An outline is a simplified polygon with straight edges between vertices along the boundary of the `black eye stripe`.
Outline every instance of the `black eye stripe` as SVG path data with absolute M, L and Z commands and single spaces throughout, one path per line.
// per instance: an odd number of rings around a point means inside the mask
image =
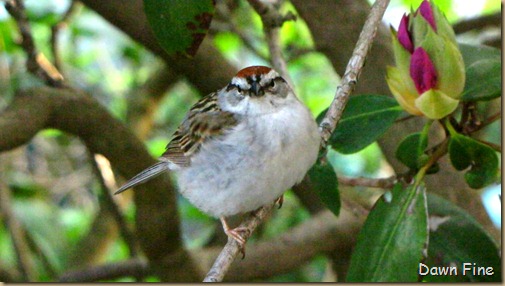
M 234 84 L 231 84 L 231 83 L 227 86 L 226 91 L 230 91 L 231 89 L 236 88 L 240 93 L 242 90 L 238 85 Z
M 284 80 L 285 79 L 280 76 L 277 77 L 272 80 L 275 81 L 276 81 L 287 82 Z
M 266 85 L 269 87 L 273 87 L 277 81 L 283 82 L 286 83 L 286 81 L 280 76 L 274 78 Z M 229 91 L 235 88 L 240 92 L 242 92 L 242 89 L 239 85 L 231 83 L 226 87 L 226 91 Z M 260 82 L 257 80 L 257 76 L 248 76 L 247 78 L 246 76 L 246 80 L 251 86 L 253 82 Z

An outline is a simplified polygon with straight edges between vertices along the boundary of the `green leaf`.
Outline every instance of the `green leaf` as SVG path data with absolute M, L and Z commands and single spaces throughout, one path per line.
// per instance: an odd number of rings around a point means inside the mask
M 317 163 L 308 172 L 308 176 L 311 182 L 315 187 L 318 192 L 318 194 L 325 205 L 337 216 L 339 215 L 341 205 L 339 192 L 338 187 L 338 182 L 336 174 L 332 166 L 328 163 L 323 164 Z
M 378 95 L 357 95 L 350 98 L 344 110 L 343 115 L 329 141 L 332 147 L 339 152 L 345 154 L 349 154 L 357 152 L 363 149 L 375 141 L 388 130 L 398 116 L 402 113 L 402 109 L 397 103 L 395 99 L 390 97 Z M 326 110 L 317 117 L 320 121 L 326 112 Z
M 418 267 L 426 247 L 428 235 L 426 205 L 426 196 L 424 186 L 417 187 L 411 186 L 404 191 L 400 185 L 396 185 L 392 191 L 392 200 L 387 202 L 384 195 L 379 199 L 374 208 L 370 213 L 358 237 L 358 241 L 351 260 L 347 278 L 347 282 L 416 282 L 418 278 Z
M 427 130 L 429 129 L 425 128 L 424 134 L 420 132 L 411 134 L 404 138 L 398 147 L 395 153 L 396 158 L 405 165 L 411 169 L 416 171 L 426 164 L 430 157 L 425 153 L 428 144 L 427 137 Z M 438 163 L 434 163 L 427 171 L 427 174 L 438 173 L 439 167 Z
M 452 203 L 432 194 L 428 194 L 428 199 L 430 240 L 428 251 L 428 258 L 423 263 L 429 267 L 445 267 L 456 266 L 458 275 L 429 275 L 423 276 L 423 281 L 428 282 L 501 282 L 501 262 L 497 245 L 490 236 L 476 220 L 462 209 Z M 494 274 L 490 276 L 486 275 L 473 275 L 473 271 L 465 271 L 465 275 L 463 275 L 463 263 L 474 263 L 479 267 L 492 267 Z
M 15 26 L 14 21 L 0 21 L 0 52 L 7 52 L 8 54 L 12 54 L 15 49 L 19 48 L 19 46 L 17 45 L 15 40 L 16 36 L 16 30 Z
M 473 64 L 478 61 L 488 59 L 496 59 L 501 60 L 501 51 L 495 48 L 490 47 L 486 46 L 479 46 L 464 44 L 459 44 L 458 46 L 462 54 L 466 70 Z
M 397 148 L 395 155 L 397 159 L 411 169 L 416 170 L 423 166 L 424 156 L 422 159 L 421 157 L 425 150 L 427 146 L 427 141 L 421 142 L 421 132 L 411 134 L 404 138 Z
M 441 91 L 433 89 L 431 89 L 421 94 L 422 95 L 415 100 L 415 106 L 427 117 L 431 119 L 440 119 L 448 115 L 454 111 L 457 107 L 459 103 L 459 100 L 452 98 Z
M 501 87 L 502 83 L 501 78 L 501 61 L 499 57 L 494 59 L 487 59 L 478 61 L 469 66 L 466 71 L 466 81 L 464 90 L 462 96 L 462 101 L 468 101 L 489 100 L 501 96 L 502 89 Z
M 458 170 L 464 170 L 470 167 L 470 169 L 466 172 L 465 177 L 467 184 L 472 188 L 478 189 L 487 186 L 495 181 L 499 163 L 494 150 L 488 146 L 478 142 L 471 138 L 460 134 L 452 134 L 449 144 L 449 154 L 452 165 Z
M 144 0 L 144 9 L 149 23 L 161 46 L 170 54 L 181 53 L 190 56 L 195 55 L 209 28 L 214 12 L 214 0 L 173 0 L 169 1 L 151 0 Z

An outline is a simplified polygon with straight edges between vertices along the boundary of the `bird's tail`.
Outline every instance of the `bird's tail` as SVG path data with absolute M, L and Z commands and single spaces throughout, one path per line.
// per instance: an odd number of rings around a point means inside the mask
M 169 170 L 169 163 L 165 161 L 161 161 L 157 163 L 144 170 L 135 176 L 127 182 L 114 193 L 114 194 L 118 194 L 130 188 L 138 185 L 144 183 L 154 177 L 157 176 L 163 172 Z

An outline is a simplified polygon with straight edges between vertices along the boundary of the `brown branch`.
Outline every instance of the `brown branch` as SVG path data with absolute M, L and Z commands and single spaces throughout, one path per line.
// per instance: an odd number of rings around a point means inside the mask
M 358 178 L 351 178 L 342 176 L 338 176 L 338 180 L 339 184 L 351 186 L 360 186 L 374 188 L 391 189 L 394 185 L 397 180 L 397 176 L 392 176 L 388 178 L 376 178 L 378 179 L 370 178 L 366 178 L 362 177 Z
M 498 112 L 494 114 L 485 119 L 481 124 L 481 126 L 486 126 L 492 123 L 501 118 L 502 115 L 501 112 Z
M 2 281 L 4 283 L 16 283 L 23 282 L 17 277 L 19 277 L 18 272 L 13 269 L 8 268 L 0 263 L 0 281 Z
M 47 59 L 43 54 L 37 51 L 34 40 L 32 36 L 31 29 L 27 18 L 22 0 L 10 0 L 5 3 L 5 7 L 9 14 L 13 17 L 17 24 L 22 38 L 21 46 L 28 56 L 26 64 L 27 70 L 31 73 L 45 81 L 48 85 L 56 87 L 63 87 L 64 85 L 62 76 L 58 71 Z
M 61 30 L 66 27 L 71 17 L 77 13 L 81 6 L 81 4 L 77 1 L 72 1 L 69 7 L 58 22 L 51 27 L 51 37 L 50 41 L 51 45 L 51 49 L 54 60 L 54 66 L 60 71 L 62 71 L 62 68 L 60 55 L 58 41 L 59 34 Z
M 342 209 L 340 216 L 336 217 L 328 210 L 319 213 L 310 219 L 271 239 L 258 242 L 250 245 L 245 259 L 233 262 L 224 281 L 245 282 L 253 280 L 264 279 L 292 271 L 321 253 L 334 252 L 346 252 L 354 246 L 358 233 L 364 221 L 364 216 L 356 217 L 347 210 Z M 195 257 L 201 261 L 203 268 L 208 268 L 213 259 L 217 255 L 218 249 L 212 250 L 202 251 L 195 251 Z
M 349 96 L 353 89 L 365 60 L 367 52 L 370 48 L 378 26 L 389 1 L 385 1 L 381 2 L 377 1 L 373 8 L 360 36 L 354 53 L 349 63 L 348 68 L 342 80 L 342 88 L 337 89 L 337 94 L 334 101 L 321 125 L 323 130 L 325 125 L 329 125 L 327 139 L 323 133 L 324 146 L 333 131 L 340 117 Z M 263 22 L 268 44 L 274 67 L 278 71 L 289 80 L 286 65 L 281 53 L 279 42 L 279 33 L 278 28 L 286 19 L 280 18 L 274 6 L 255 0 L 249 0 L 249 2 L 261 17 Z M 230 251 L 225 247 L 218 258 L 210 271 L 204 281 L 210 281 L 217 282 L 221 281 L 228 270 L 231 263 L 238 253 L 238 248 L 236 247 Z M 339 90 L 345 91 L 340 93 Z M 331 108 L 339 110 L 339 112 Z
M 93 282 L 107 280 L 111 280 L 126 277 L 144 277 L 152 274 L 149 270 L 149 266 L 147 262 L 139 259 L 131 259 L 129 260 L 97 266 L 95 266 L 79 270 L 69 271 L 60 276 L 57 282 Z
M 478 138 L 472 138 L 475 140 L 483 144 L 488 146 L 494 150 L 495 151 L 501 153 L 502 151 L 502 147 L 501 145 L 490 142 L 483 140 L 482 140 Z
M 337 89 L 334 99 L 320 125 L 320 128 L 322 136 L 322 148 L 326 148 L 328 140 L 335 129 L 341 117 L 350 95 L 354 89 L 364 64 L 367 54 L 370 49 L 378 27 L 381 23 L 381 20 L 386 9 L 389 3 L 389 0 L 376 0 L 366 21 L 355 48 L 346 68 L 341 84 Z
M 143 0 L 132 0 L 128 1 L 120 0 L 82 0 L 81 2 L 98 13 L 106 20 L 117 27 L 134 40 L 141 44 L 151 51 L 156 55 L 160 56 L 174 72 L 179 75 L 184 75 L 192 85 L 204 95 L 222 88 L 231 78 L 236 72 L 236 68 L 229 63 L 214 46 L 211 40 L 207 38 L 203 41 L 197 53 L 193 59 L 172 56 L 167 54 L 156 39 L 151 29 L 144 13 L 140 13 L 143 9 Z
M 502 41 L 501 34 L 497 33 L 496 35 L 487 37 L 483 39 L 482 40 L 482 44 L 485 45 L 496 48 L 501 50 L 502 48 Z
M 237 242 L 233 239 L 229 238 L 227 243 L 215 261 L 213 265 L 207 274 L 203 282 L 221 282 L 228 271 L 232 263 L 240 252 L 240 248 Z M 247 240 L 256 228 L 270 213 L 274 207 L 276 203 L 262 207 L 256 211 L 253 212 L 248 219 L 244 220 L 239 226 L 241 228 L 247 229 L 247 233 L 243 235 L 243 239 Z
M 102 154 L 110 160 L 112 165 L 125 177 L 131 177 L 156 162 L 149 154 L 140 140 L 135 137 L 124 125 L 110 115 L 106 109 L 99 104 L 90 96 L 84 92 L 70 89 L 57 89 L 44 87 L 18 92 L 10 106 L 0 114 L 0 151 L 9 150 L 26 143 L 41 130 L 48 128 L 55 128 L 79 136 L 84 142 L 91 152 Z M 138 187 L 134 193 L 134 198 L 136 206 L 136 235 L 144 253 L 151 260 L 156 260 L 182 248 L 182 243 L 180 239 L 179 218 L 177 213 L 175 191 L 167 176 L 160 177 Z
M 501 26 L 502 20 L 502 16 L 500 11 L 498 13 L 486 15 L 479 17 L 463 20 L 453 25 L 454 32 L 457 34 L 461 34 L 472 30 L 476 30 L 485 28 L 489 26 L 494 26 L 498 28 Z
M 131 258 L 136 258 L 139 254 L 137 248 L 137 243 L 134 236 L 129 229 L 123 216 L 112 196 L 112 192 L 118 188 L 115 182 L 114 175 L 111 168 L 110 163 L 105 157 L 99 154 L 91 155 L 89 157 L 94 172 L 97 177 L 103 193 L 103 203 L 105 208 L 111 213 L 128 248 Z
M 225 281 L 245 282 L 255 279 L 263 279 L 288 272 L 297 268 L 302 264 L 309 261 L 318 254 L 328 252 L 345 252 L 352 248 L 355 243 L 358 233 L 364 221 L 365 216 L 356 216 L 343 208 L 338 218 L 328 211 L 321 212 L 286 232 L 274 238 L 249 245 L 247 255 L 245 259 L 232 262 Z M 153 275 L 150 267 L 140 259 L 131 259 L 124 262 L 108 264 L 69 272 L 62 275 L 58 281 L 62 282 L 90 282 L 128 277 Z M 198 262 L 201 269 L 209 269 L 214 262 L 215 258 L 222 250 L 218 247 L 192 250 L 189 255 L 193 260 Z M 168 256 L 164 259 L 169 261 L 165 264 L 170 268 L 178 268 L 178 257 Z
M 249 2 L 262 19 L 264 31 L 268 45 L 271 59 L 273 67 L 292 85 L 292 81 L 287 71 L 287 66 L 282 54 L 279 37 L 279 29 L 285 21 L 293 19 L 293 14 L 289 13 L 285 16 L 280 15 L 278 11 L 279 7 L 256 0 L 249 0 Z M 223 249 L 205 278 L 203 282 L 218 282 L 222 281 L 232 263 L 238 254 L 240 250 L 236 241 L 228 238 L 228 242 Z M 245 220 L 240 226 L 246 228 L 248 231 L 244 238 L 247 239 L 261 222 L 266 217 L 269 215 L 274 205 L 269 205 L 262 207 L 254 212 L 254 215 Z
M 405 121 L 416 118 L 416 116 L 412 115 L 406 115 L 406 116 L 396 119 L 395 122 L 396 123 L 404 122 Z
M 295 15 L 290 12 L 285 15 L 280 15 L 278 8 L 279 5 L 278 0 L 275 4 L 271 4 L 258 0 L 250 0 L 248 1 L 261 18 L 265 35 L 269 50 L 271 62 L 275 70 L 280 73 L 283 78 L 287 80 L 289 84 L 293 87 L 293 82 L 287 70 L 287 65 L 282 53 L 282 50 L 280 46 L 280 36 L 279 34 L 280 28 L 285 21 L 293 20 L 296 19 Z
M 231 12 L 227 4 L 223 2 L 216 5 L 216 15 L 219 19 L 214 18 L 212 26 L 217 29 L 215 30 L 222 31 L 228 31 L 238 36 L 244 45 L 248 49 L 257 56 L 267 62 L 270 62 L 270 58 L 266 55 L 261 50 L 256 47 L 257 43 L 257 39 L 251 37 L 245 32 L 239 28 L 233 20 L 231 16 Z M 219 20 L 225 21 L 222 24 Z
M 30 248 L 31 252 L 34 256 L 38 258 L 38 262 L 39 260 L 44 268 L 46 276 L 50 278 L 56 277 L 57 272 L 49 257 L 50 255 L 43 250 L 43 246 L 39 243 L 37 241 L 33 234 L 28 231 L 27 230 L 25 234 L 27 243 Z
M 131 128 L 139 138 L 143 140 L 147 138 L 151 131 L 154 124 L 154 115 L 164 97 L 169 89 L 182 78 L 165 65 L 164 66 L 156 70 L 147 80 L 144 84 L 135 90 L 128 94 L 127 100 L 128 100 L 127 120 Z
M 498 120 L 502 117 L 501 111 L 498 112 L 490 116 L 481 122 L 476 128 L 472 129 L 472 133 L 480 130 L 488 126 L 494 122 Z
M 16 254 L 18 267 L 20 274 L 25 282 L 34 281 L 34 266 L 31 258 L 30 257 L 30 251 L 25 236 L 24 229 L 20 223 L 16 218 L 11 208 L 12 204 L 10 191 L 8 187 L 2 183 L 0 183 L 0 212 L 2 215 L 5 225 L 11 236 L 11 240 Z

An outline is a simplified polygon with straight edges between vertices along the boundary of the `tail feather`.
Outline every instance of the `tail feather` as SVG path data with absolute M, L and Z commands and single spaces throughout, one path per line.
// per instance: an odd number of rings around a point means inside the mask
M 131 179 L 127 182 L 114 193 L 114 194 L 118 194 L 128 189 L 138 185 L 144 183 L 150 179 L 161 174 L 163 172 L 169 170 L 169 163 L 167 162 L 161 161 L 149 167 L 138 174 Z

